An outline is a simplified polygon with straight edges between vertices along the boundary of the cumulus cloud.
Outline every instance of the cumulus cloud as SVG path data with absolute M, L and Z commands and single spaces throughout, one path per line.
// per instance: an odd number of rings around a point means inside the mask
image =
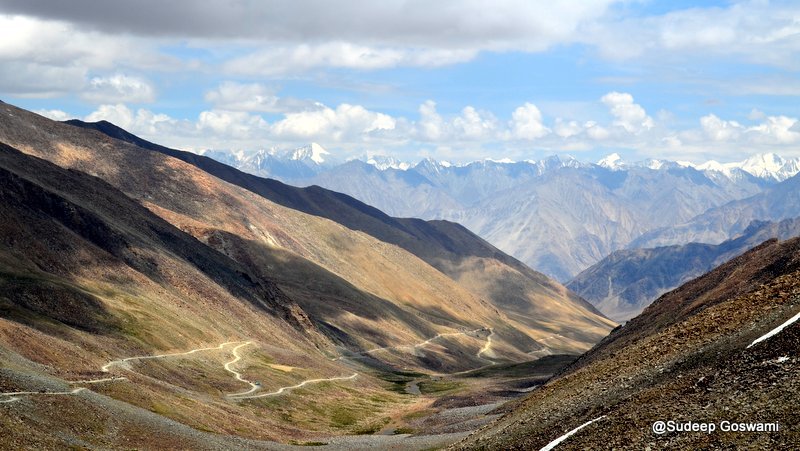
M 635 103 L 632 95 L 627 93 L 611 92 L 602 97 L 601 101 L 609 108 L 612 115 L 615 118 L 613 124 L 622 128 L 629 133 L 638 133 L 653 128 L 654 124 L 653 120 L 640 105 Z
M 93 71 L 105 71 L 122 67 L 135 67 L 139 70 L 180 66 L 175 59 L 158 53 L 155 43 L 128 36 L 111 36 L 96 32 L 83 30 L 70 23 L 0 13 L 0 62 L 5 70 L 0 71 L 0 91 L 23 96 L 51 97 L 71 93 L 82 93 L 85 89 L 87 95 L 97 101 L 109 102 L 124 101 L 149 101 L 153 94 L 152 86 L 140 79 L 120 75 L 89 80 L 88 75 Z M 140 82 L 139 86 L 133 86 L 133 82 Z
M 714 141 L 727 141 L 738 137 L 744 129 L 737 121 L 729 121 L 723 120 L 713 114 L 709 114 L 700 118 L 700 123 L 704 133 L 709 138 Z
M 371 133 L 392 130 L 396 127 L 396 120 L 387 114 L 372 112 L 360 105 L 341 104 L 334 109 L 327 107 L 314 111 L 308 111 L 286 114 L 283 120 L 273 123 L 270 129 L 271 134 L 279 139 L 293 139 L 318 140 L 322 138 L 335 142 L 368 138 Z
M 462 109 L 460 114 L 446 118 L 439 114 L 434 101 L 429 100 L 420 105 L 418 110 L 419 114 L 418 120 L 412 124 L 412 133 L 417 139 L 429 142 L 448 143 L 492 140 L 497 139 L 500 132 L 499 127 L 499 122 L 495 116 L 489 112 L 480 111 L 472 106 L 467 106 Z
M 259 83 L 240 83 L 228 81 L 220 84 L 217 88 L 207 92 L 204 100 L 213 104 L 215 108 L 233 111 L 260 112 L 270 113 L 293 112 L 307 110 L 320 109 L 325 106 L 317 102 L 277 96 L 275 91 Z
M 117 74 L 107 77 L 95 77 L 90 80 L 86 89 L 82 94 L 83 98 L 89 101 L 97 103 L 119 102 L 126 103 L 147 103 L 155 101 L 155 90 L 149 82 L 141 78 L 122 74 Z
M 557 118 L 553 127 L 554 133 L 560 137 L 565 138 L 577 135 L 583 131 L 583 127 L 575 120 L 565 120 L 562 118 Z
M 95 122 L 103 120 L 110 122 L 133 133 L 143 135 L 149 137 L 172 133 L 176 131 L 181 121 L 172 118 L 165 114 L 155 113 L 146 109 L 140 109 L 134 111 L 124 104 L 108 104 L 100 105 L 96 110 L 85 117 L 84 119 L 89 122 Z
M 453 128 L 455 133 L 466 139 L 476 140 L 479 139 L 485 139 L 493 137 L 498 125 L 497 120 L 490 112 L 480 112 L 471 106 L 463 107 L 461 115 L 453 119 Z
M 75 118 L 74 116 L 64 111 L 55 109 L 49 110 L 35 110 L 34 112 L 38 114 L 53 120 L 59 121 L 63 121 Z
M 542 113 L 535 104 L 526 102 L 525 104 L 515 109 L 512 114 L 512 118 L 509 124 L 510 128 L 508 135 L 511 139 L 528 140 L 535 140 L 544 136 L 551 132 L 543 123 Z
M 147 139 L 167 145 L 197 151 L 212 149 L 250 150 L 269 147 L 287 148 L 314 142 L 355 155 L 362 154 L 364 150 L 380 148 L 384 153 L 409 152 L 409 145 L 420 148 L 414 156 L 424 156 L 427 149 L 447 150 L 450 159 L 485 156 L 480 149 L 486 145 L 501 146 L 503 156 L 528 158 L 532 140 L 537 149 L 552 151 L 585 151 L 608 145 L 633 150 L 643 157 L 672 158 L 694 160 L 715 158 L 727 161 L 733 158 L 742 158 L 755 152 L 778 151 L 788 156 L 800 141 L 800 127 L 796 118 L 785 116 L 766 116 L 750 123 L 743 123 L 709 114 L 699 118 L 697 127 L 681 130 L 671 130 L 663 127 L 641 128 L 630 131 L 616 122 L 626 117 L 632 124 L 641 124 L 648 115 L 642 113 L 614 115 L 610 123 L 559 118 L 550 121 L 533 103 L 526 103 L 509 112 L 511 120 L 500 121 L 490 113 L 466 105 L 458 114 L 444 115 L 439 113 L 435 102 L 427 101 L 420 105 L 417 117 L 409 118 L 392 116 L 357 105 L 341 104 L 335 107 L 322 106 L 318 109 L 283 113 L 280 119 L 270 123 L 257 113 L 219 109 L 205 110 L 192 120 L 178 119 L 146 109 L 134 110 L 124 104 L 103 104 L 85 118 L 90 121 L 107 120 Z M 615 95 L 613 105 L 636 105 L 625 95 Z M 67 113 L 57 110 L 39 112 L 60 120 L 69 117 Z
M 798 122 L 797 118 L 792 118 L 785 116 L 768 116 L 762 123 L 747 129 L 747 134 L 756 142 L 771 144 L 792 144 L 800 142 L 800 133 L 796 130 Z

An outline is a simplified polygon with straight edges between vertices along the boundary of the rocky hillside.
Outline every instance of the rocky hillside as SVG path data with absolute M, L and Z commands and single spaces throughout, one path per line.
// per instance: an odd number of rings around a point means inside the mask
M 425 221 L 413 218 L 394 218 L 349 196 L 318 187 L 298 188 L 274 180 L 261 178 L 235 169 L 203 156 L 164 147 L 141 139 L 107 122 L 91 124 L 72 121 L 71 124 L 100 131 L 107 135 L 184 161 L 208 173 L 277 204 L 309 214 L 329 219 L 350 229 L 363 232 L 383 242 L 398 246 L 418 257 L 470 291 L 487 300 L 511 318 L 547 331 L 552 352 L 558 352 L 557 343 L 562 343 L 564 351 L 575 352 L 600 338 L 603 330 L 613 324 L 601 316 L 594 307 L 556 282 L 504 253 L 460 225 L 449 221 Z M 555 323 L 564 323 L 565 327 L 551 327 Z M 299 233 L 295 229 L 287 234 Z M 575 321 L 576 316 L 585 318 Z M 551 303 L 555 298 L 557 305 Z
M 538 449 L 561 438 L 559 449 L 798 449 L 800 442 L 796 429 L 800 423 L 795 401 L 800 395 L 800 322 L 795 321 L 800 317 L 800 238 L 782 242 L 771 240 L 665 295 L 562 372 L 524 400 L 507 408 L 504 417 L 455 446 L 459 449 Z M 715 432 L 653 432 L 653 424 L 660 421 L 683 425 L 688 422 L 714 424 Z M 731 423 L 777 423 L 777 432 L 734 432 L 722 430 Z
M 592 303 L 608 316 L 618 321 L 625 321 L 637 315 L 657 297 L 706 272 L 770 238 L 786 239 L 800 235 L 800 219 L 788 219 L 780 222 L 754 221 L 740 236 L 717 245 L 713 244 L 694 243 L 645 249 L 621 250 L 613 253 L 574 278 L 567 286 Z
M 393 219 L 349 197 L 319 189 L 300 190 L 247 175 L 236 185 L 171 155 L 112 138 L 105 134 L 49 120 L 6 104 L 0 105 L 0 257 L 0 418 L 6 443 L 38 448 L 73 446 L 112 448 L 122 443 L 145 448 L 191 448 L 272 447 L 266 440 L 289 441 L 358 433 L 405 425 L 403 416 L 419 409 L 432 414 L 431 378 L 499 364 L 510 365 L 554 353 L 578 353 L 604 336 L 613 324 L 560 284 L 528 269 L 455 224 Z M 482 381 L 444 383 L 445 390 L 482 391 Z M 426 393 L 405 395 L 402 383 L 419 379 Z M 334 211 L 362 225 L 349 227 L 320 214 Z M 278 199 L 318 213 L 310 214 L 267 199 L 268 191 Z M 375 238 L 382 233 L 397 241 L 389 242 Z

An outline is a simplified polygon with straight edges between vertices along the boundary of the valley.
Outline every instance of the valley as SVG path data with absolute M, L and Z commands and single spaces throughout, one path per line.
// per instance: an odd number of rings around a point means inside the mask
M 800 2 L 788 0 L 662 1 L 389 1 L 0 0 L 0 450 L 85 451 L 335 451 L 800 450 L 800 65 Z
M 0 419 L 8 446 L 114 448 L 123 443 L 142 448 L 271 449 L 308 443 L 330 443 L 333 448 L 373 442 L 414 449 L 450 444 L 492 419 L 498 403 L 524 395 L 606 334 L 616 324 L 558 283 L 533 270 L 455 224 L 393 218 L 346 196 L 319 189 L 299 189 L 211 165 L 228 183 L 203 169 L 207 161 L 189 161 L 108 137 L 102 133 L 52 121 L 6 104 L 0 104 L 0 191 L 3 201 L 0 211 L 0 406 Z

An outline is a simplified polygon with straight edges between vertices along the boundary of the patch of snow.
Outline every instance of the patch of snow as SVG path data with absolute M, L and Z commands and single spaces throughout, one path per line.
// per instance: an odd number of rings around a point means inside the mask
M 772 330 L 766 334 L 753 341 L 747 348 L 749 348 L 760 342 L 764 341 L 779 333 L 784 329 L 793 323 L 800 319 L 800 311 L 797 314 L 788 320 L 784 323 Z
M 597 418 L 589 421 L 581 425 L 552 441 L 545 446 L 539 451 L 550 451 L 562 442 L 583 428 L 593 423 L 606 417 L 606 415 Z
M 325 159 L 324 160 L 325 155 L 329 155 L 330 153 L 320 145 L 316 143 L 312 143 L 309 145 L 295 149 L 291 154 L 290 159 L 293 160 L 303 160 L 308 159 L 318 164 L 324 163 Z
M 489 161 L 494 163 L 505 164 L 511 164 L 515 163 L 515 161 L 510 159 L 511 158 L 503 158 L 499 160 L 497 160 L 490 158 L 486 158 L 485 161 Z
M 778 357 L 776 361 L 778 363 L 783 363 L 789 360 L 790 358 L 787 356 L 780 356 L 782 357 Z
M 614 170 L 619 169 L 623 166 L 623 163 L 621 157 L 618 153 L 613 153 L 598 161 L 597 165 L 603 167 Z
M 382 171 L 389 169 L 407 170 L 411 167 L 411 163 L 403 162 L 393 157 L 389 157 L 378 155 L 370 157 L 366 160 L 366 163 L 373 166 L 378 169 Z M 448 167 L 443 164 L 442 166 Z

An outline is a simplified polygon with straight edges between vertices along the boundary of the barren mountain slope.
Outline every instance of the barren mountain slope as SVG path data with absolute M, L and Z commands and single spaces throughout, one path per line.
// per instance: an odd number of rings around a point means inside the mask
M 225 402 L 226 393 L 235 393 L 248 387 L 222 369 L 234 343 L 252 342 L 247 362 L 239 368 L 247 375 L 270 375 L 265 360 L 304 367 L 298 374 L 340 375 L 345 369 L 324 357 L 323 351 L 331 347 L 299 308 L 272 281 L 254 276 L 249 270 L 162 220 L 103 181 L 77 171 L 68 171 L 2 145 L 0 152 L 0 299 L 1 393 L 34 392 L 30 395 L 1 395 L 4 443 L 41 447 L 59 447 L 71 442 L 106 447 L 128 440 L 151 447 L 169 447 L 186 440 L 195 442 L 188 429 L 169 422 L 165 416 L 202 430 L 264 438 L 280 438 L 300 432 L 275 418 Z M 118 368 L 101 369 L 115 359 L 216 347 L 225 342 L 234 342 L 226 348 L 208 349 L 180 370 L 173 362 L 138 364 L 133 372 Z M 265 382 L 265 387 L 281 386 L 296 378 L 272 374 Z M 68 391 L 83 387 L 93 391 L 63 396 L 46 394 Z M 366 376 L 362 384 L 379 392 L 379 385 Z M 150 434 L 136 432 L 145 423 Z M 112 434 L 97 429 L 106 427 L 117 430 Z
M 466 255 L 441 264 L 495 264 L 487 276 L 459 283 L 404 249 L 331 221 L 278 205 L 254 193 L 222 181 L 183 161 L 1 104 L 0 141 L 11 142 L 25 153 L 2 147 L 3 188 L 2 309 L 2 420 L 18 444 L 60 446 L 69 443 L 108 447 L 125 441 L 147 447 L 170 447 L 175 440 L 204 440 L 198 429 L 256 439 L 286 439 L 350 433 L 382 427 L 403 412 L 433 401 L 429 398 L 408 398 L 390 390 L 397 383 L 385 380 L 386 365 L 444 374 L 501 363 L 527 361 L 548 353 L 582 350 L 605 334 L 611 323 L 593 312 L 561 286 L 544 278 L 531 289 L 538 275 L 521 265 L 515 268 L 496 259 Z M 491 274 L 520 278 L 517 313 L 507 316 L 477 292 L 497 290 Z M 489 253 L 492 248 L 449 223 L 420 223 L 415 230 L 457 248 L 463 241 Z M 269 397 L 288 390 L 292 396 Z
M 800 219 L 788 219 L 780 222 L 754 221 L 740 236 L 717 245 L 700 243 L 666 246 L 649 249 L 621 250 L 613 253 L 574 278 L 567 286 L 591 302 L 613 319 L 623 321 L 637 315 L 657 297 L 706 272 L 770 238 L 788 239 L 800 235 Z
M 612 323 L 598 315 L 593 307 L 555 282 L 500 251 L 460 225 L 445 221 L 426 221 L 410 218 L 392 218 L 376 209 L 345 195 L 317 187 L 297 188 L 273 180 L 260 178 L 234 169 L 209 158 L 160 146 L 141 139 L 107 122 L 87 123 L 72 120 L 71 124 L 98 130 L 108 135 L 185 161 L 207 172 L 279 204 L 314 215 L 328 218 L 354 230 L 362 231 L 384 242 L 395 244 L 419 257 L 471 291 L 521 322 L 547 331 L 543 337 L 552 337 L 553 333 L 560 334 L 547 345 L 571 351 L 581 351 L 581 342 L 595 342 Z M 291 225 L 289 236 L 300 231 Z M 317 238 L 312 236 L 308 239 L 312 242 Z M 337 267 L 333 272 L 342 273 Z
M 791 322 L 800 316 L 800 238 L 783 242 L 770 240 L 739 257 L 661 297 L 637 317 L 618 329 L 564 371 L 522 401 L 511 407 L 503 418 L 457 445 L 457 449 L 537 449 L 581 426 L 586 425 L 564 440 L 558 449 L 666 449 L 797 449 L 800 443 L 796 430 L 800 422 L 796 405 L 800 390 L 800 322 Z M 718 429 L 714 432 L 668 432 L 660 436 L 650 429 L 655 421 L 712 422 Z M 778 432 L 725 432 L 720 430 L 723 421 L 738 423 L 779 423 Z

